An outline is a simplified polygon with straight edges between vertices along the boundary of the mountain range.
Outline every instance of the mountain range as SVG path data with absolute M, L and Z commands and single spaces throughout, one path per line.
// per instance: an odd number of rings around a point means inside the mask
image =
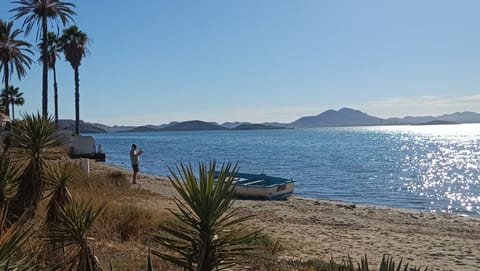
M 220 124 L 213 122 L 206 122 L 198 120 L 194 120 L 181 122 L 172 122 L 167 124 L 155 125 L 133 126 L 110 126 L 96 123 L 80 122 L 80 129 L 81 133 L 131 132 L 173 131 L 212 130 L 241 130 L 264 129 L 312 128 L 319 127 L 369 126 L 386 125 L 407 125 L 438 124 L 471 123 L 480 123 L 480 114 L 473 112 L 460 112 L 436 116 L 409 116 L 402 118 L 391 118 L 385 119 L 372 116 L 358 110 L 347 108 L 343 108 L 339 110 L 328 110 L 315 116 L 304 116 L 290 123 L 279 123 L 275 122 L 263 123 L 235 122 L 227 122 Z M 74 130 L 74 120 L 59 120 L 59 127 Z

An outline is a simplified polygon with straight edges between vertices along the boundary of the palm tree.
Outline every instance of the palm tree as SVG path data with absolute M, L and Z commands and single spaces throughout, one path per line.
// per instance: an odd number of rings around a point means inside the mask
M 25 76 L 26 68 L 30 68 L 30 64 L 32 63 L 32 59 L 27 55 L 33 53 L 29 48 L 32 46 L 27 42 L 15 39 L 23 32 L 19 29 L 13 30 L 13 22 L 7 22 L 0 19 L 0 70 L 3 70 L 3 80 L 5 84 L 5 89 L 8 89 L 10 77 L 14 70 L 16 70 L 19 80 Z M 8 103 L 6 105 L 5 112 L 9 115 Z
M 45 118 L 39 115 L 27 115 L 23 116 L 23 120 L 16 122 L 12 125 L 11 138 L 11 145 L 9 151 L 13 161 L 24 165 L 23 170 L 19 179 L 19 185 L 18 190 L 11 204 L 11 218 L 13 221 L 27 211 L 34 215 L 39 201 L 43 198 L 43 194 L 44 182 L 42 176 L 44 174 L 48 161 L 56 159 L 64 154 L 58 149 L 65 144 L 65 139 L 57 129 L 51 118 Z
M 79 67 L 81 63 L 82 58 L 86 55 L 87 49 L 88 36 L 83 32 L 79 30 L 77 26 L 73 25 L 63 31 L 63 35 L 60 37 L 60 41 L 61 47 L 66 59 L 71 65 L 74 70 L 75 90 L 75 134 L 79 135 L 79 122 L 80 118 L 79 107 Z
M 209 167 L 203 164 L 199 164 L 199 173 L 197 178 L 191 166 L 183 166 L 177 167 L 178 174 L 170 169 L 171 174 L 170 181 L 180 196 L 174 199 L 179 211 L 170 211 L 180 223 L 164 224 L 159 227 L 159 231 L 153 234 L 153 241 L 174 252 L 168 253 L 152 250 L 152 254 L 178 265 L 188 271 L 199 270 L 206 271 L 227 269 L 232 267 L 245 255 L 253 252 L 253 242 L 259 231 L 249 231 L 239 223 L 247 221 L 250 217 L 246 216 L 236 217 L 238 208 L 231 208 L 234 202 L 232 182 L 237 171 L 236 166 L 231 170 L 231 164 L 223 165 L 218 176 L 215 176 L 215 162 L 211 162 Z
M 4 104 L 8 107 L 10 104 L 12 108 L 12 120 L 16 119 L 15 118 L 14 109 L 14 105 L 23 105 L 25 101 L 23 97 L 23 92 L 19 92 L 19 88 L 14 86 L 10 85 L 7 91 L 4 89 L 2 93 L 2 104 Z
M 58 128 L 58 88 L 56 76 L 56 61 L 59 57 L 61 49 L 59 45 L 59 37 L 53 32 L 48 32 L 46 40 L 42 40 L 42 42 L 38 45 L 41 50 L 44 45 L 43 43 L 47 42 L 47 55 L 41 55 L 40 59 L 42 62 L 44 58 L 47 58 L 48 67 L 53 70 L 54 92 L 54 109 L 55 123 Z
M 76 7 L 74 4 L 57 0 L 18 0 L 12 2 L 18 5 L 18 7 L 11 9 L 10 12 L 15 12 L 14 19 L 18 19 L 25 17 L 23 25 L 27 35 L 33 29 L 34 25 L 37 25 L 37 40 L 41 29 L 42 36 L 41 34 L 42 40 L 46 39 L 48 31 L 48 20 L 54 20 L 59 18 L 65 27 L 69 21 L 73 21 L 72 16 L 77 14 L 71 9 Z M 44 118 L 48 117 L 48 59 L 43 57 L 42 90 L 42 114 Z M 47 43 L 43 43 L 41 55 L 48 55 L 48 50 Z

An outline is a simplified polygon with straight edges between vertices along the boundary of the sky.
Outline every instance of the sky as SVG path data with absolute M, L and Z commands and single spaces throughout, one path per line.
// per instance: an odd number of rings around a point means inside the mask
M 378 117 L 424 116 L 467 111 L 480 112 L 480 0 L 404 0 L 400 1 L 368 0 L 140 0 L 133 1 L 84 0 L 71 2 L 76 5 L 75 24 L 89 36 L 88 53 L 80 65 L 80 116 L 82 120 L 110 125 L 157 125 L 174 121 L 201 120 L 221 123 L 229 121 L 268 122 L 291 122 L 303 116 L 317 115 L 326 110 L 350 107 Z M 15 109 L 16 114 L 41 112 L 41 65 L 36 61 L 21 82 L 15 74 L 9 82 L 24 91 L 25 104 Z M 59 114 L 61 119 L 74 119 L 74 72 L 62 57 L 57 67 L 59 90 Z M 9 21 L 14 14 L 8 11 L 16 6 L 8 0 L 0 0 L 0 18 Z M 49 114 L 53 114 L 53 80 L 49 78 Z M 38 43 L 35 30 L 22 38 L 34 44 Z M 50 24 L 51 30 L 64 29 L 60 22 Z M 21 29 L 23 21 L 19 19 L 14 25 Z M 35 60 L 39 53 L 35 48 Z

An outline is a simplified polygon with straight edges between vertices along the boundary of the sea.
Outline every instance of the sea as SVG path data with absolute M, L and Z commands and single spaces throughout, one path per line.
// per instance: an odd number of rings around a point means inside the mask
M 229 162 L 237 164 L 240 172 L 261 173 L 295 180 L 295 194 L 307 198 L 341 201 L 354 204 L 367 204 L 470 216 L 480 216 L 480 124 L 454 124 L 448 125 L 387 126 L 260 130 L 142 132 L 128 132 L 93 134 L 107 156 L 107 163 L 130 168 L 129 152 L 132 142 L 146 152 L 140 157 L 140 170 L 144 173 L 167 176 L 181 163 L 197 167 L 199 163 L 216 161 L 218 165 Z

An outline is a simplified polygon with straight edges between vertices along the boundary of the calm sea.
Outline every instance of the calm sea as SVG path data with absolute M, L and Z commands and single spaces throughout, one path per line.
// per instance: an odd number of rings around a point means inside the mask
M 480 124 L 463 124 L 457 125 L 366 127 L 299 129 L 277 130 L 231 131 L 203 131 L 94 134 L 97 144 L 101 144 L 107 155 L 107 162 L 130 169 L 129 152 L 131 144 L 135 143 L 146 151 L 140 158 L 141 172 L 165 176 L 169 175 L 168 167 L 173 167 L 181 162 L 196 164 L 213 160 L 220 162 L 232 161 L 238 163 L 241 172 L 260 173 L 296 179 L 295 194 L 312 198 L 338 200 L 347 202 L 380 205 L 438 212 L 448 212 L 469 215 L 480 215 Z

